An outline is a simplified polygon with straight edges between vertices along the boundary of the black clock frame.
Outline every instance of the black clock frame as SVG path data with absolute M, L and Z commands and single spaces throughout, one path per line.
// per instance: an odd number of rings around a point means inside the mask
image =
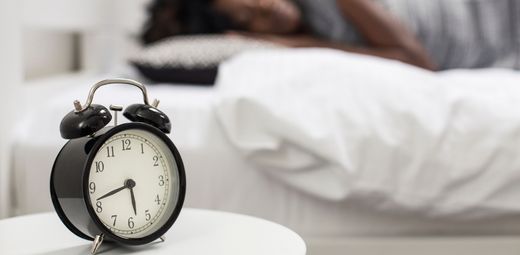
M 179 152 L 171 140 L 160 130 L 148 124 L 137 122 L 131 122 L 112 127 L 106 127 L 93 136 L 73 139 L 66 143 L 57 156 L 51 173 L 50 184 L 51 198 L 56 211 L 60 219 L 69 230 L 81 238 L 92 241 L 96 235 L 104 234 L 105 240 L 130 245 L 142 245 L 158 239 L 168 231 L 179 215 L 183 205 L 186 189 L 186 182 L 184 166 Z M 152 234 L 139 238 L 122 238 L 112 233 L 100 220 L 90 202 L 90 196 L 88 188 L 88 179 L 92 163 L 97 152 L 106 141 L 115 134 L 128 129 L 141 129 L 152 133 L 164 141 L 172 153 L 178 170 L 179 178 L 179 191 L 177 204 L 165 224 Z

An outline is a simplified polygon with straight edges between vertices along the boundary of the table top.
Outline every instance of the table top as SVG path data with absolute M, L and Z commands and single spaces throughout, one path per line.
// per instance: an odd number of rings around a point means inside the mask
M 193 254 L 252 255 L 305 255 L 306 251 L 305 243 L 297 234 L 285 227 L 265 220 L 248 216 L 223 212 L 184 208 L 177 221 L 165 235 L 166 242 L 155 242 L 147 245 L 132 247 L 109 244 L 102 244 L 98 254 L 178 254 L 189 255 Z M 0 220 L 0 254 L 4 255 L 17 254 L 48 254 L 61 255 L 90 254 L 91 243 L 76 236 L 63 225 L 55 213 L 45 213 Z

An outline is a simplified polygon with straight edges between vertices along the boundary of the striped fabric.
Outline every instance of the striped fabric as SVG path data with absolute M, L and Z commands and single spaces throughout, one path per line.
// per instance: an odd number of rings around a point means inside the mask
M 466 68 L 499 67 L 520 69 L 520 0 L 375 0 L 382 4 L 412 30 L 423 43 L 430 55 L 441 69 Z M 311 28 L 318 35 L 329 33 L 325 38 L 351 43 L 363 42 L 355 31 L 342 16 L 337 9 L 336 0 L 295 0 L 302 8 Z M 338 24 L 339 21 L 347 24 Z

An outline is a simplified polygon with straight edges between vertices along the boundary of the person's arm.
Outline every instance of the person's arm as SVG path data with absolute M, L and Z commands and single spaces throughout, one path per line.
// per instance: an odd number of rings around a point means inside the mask
M 435 69 L 435 66 L 427 54 L 424 48 L 414 34 L 403 25 L 392 15 L 379 4 L 371 0 L 337 0 L 338 6 L 347 20 L 355 26 L 360 34 L 364 37 L 368 44 L 367 49 L 356 49 L 346 48 L 347 51 L 353 50 L 362 53 L 400 60 L 404 62 L 428 69 Z
M 423 68 L 430 70 L 435 70 L 435 66 L 428 58 L 425 54 L 418 58 L 409 53 L 404 49 L 397 47 L 379 47 L 375 46 L 367 47 L 360 47 L 352 46 L 342 43 L 329 41 L 306 35 L 284 36 L 263 34 L 259 34 L 239 32 L 228 33 L 231 36 L 244 36 L 267 41 L 286 46 L 298 48 L 301 47 L 314 47 L 335 49 L 349 52 L 375 56 L 384 58 L 397 60 Z
M 301 35 L 283 36 L 267 34 L 253 34 L 245 32 L 237 32 L 241 35 L 269 41 L 291 47 L 318 47 L 331 48 L 351 52 L 398 60 L 427 69 L 434 70 L 435 66 L 430 59 L 422 45 L 413 34 L 386 10 L 372 0 L 337 0 L 339 7 L 347 20 L 353 24 L 368 43 L 366 46 L 353 46 L 338 42 L 327 41 L 307 35 Z

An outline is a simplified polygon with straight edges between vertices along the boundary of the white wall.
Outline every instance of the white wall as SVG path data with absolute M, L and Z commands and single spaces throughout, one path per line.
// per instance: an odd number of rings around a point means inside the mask
M 22 29 L 22 39 L 23 65 L 26 79 L 31 79 L 42 78 L 54 75 L 68 73 L 78 67 L 79 46 L 80 34 L 92 31 L 102 31 L 105 27 L 109 27 L 112 22 L 110 21 L 111 11 L 109 7 L 112 0 L 22 0 L 21 3 L 23 28 Z
M 8 169 L 10 165 L 10 144 L 12 137 L 12 128 L 16 119 L 16 105 L 17 90 L 21 81 L 22 73 L 21 69 L 20 38 L 19 6 L 17 0 L 0 0 L 0 33 L 2 36 L 0 42 L 0 55 L 3 59 L 0 62 L 0 159 L 0 218 L 7 216 L 9 209 L 9 182 Z
M 23 12 L 23 47 L 25 78 L 31 79 L 69 72 L 77 64 L 84 70 L 103 73 L 111 70 L 111 68 L 126 62 L 127 53 L 135 49 L 136 45 L 129 38 L 136 36 L 145 18 L 145 7 L 151 0 L 21 0 Z M 73 44 L 79 41 L 79 45 Z M 79 55 L 80 59 L 76 59 Z
M 82 39 L 82 50 L 81 54 L 83 57 L 81 65 L 84 69 L 102 72 L 111 71 L 112 68 L 126 62 L 126 58 L 129 53 L 136 49 L 137 45 L 135 40 L 146 17 L 146 7 L 151 0 L 134 0 L 130 1 L 126 0 L 106 0 L 105 10 L 110 10 L 106 17 L 110 22 L 104 25 L 103 29 L 98 29 L 84 33 Z
M 78 55 L 77 50 L 78 44 L 75 40 L 74 34 L 61 31 L 51 31 L 34 28 L 24 28 L 22 31 L 22 48 L 23 60 L 24 80 L 31 80 L 70 72 L 75 70 L 77 67 L 75 62 Z
M 129 36 L 136 36 L 145 18 L 143 7 L 151 0 L 8 0 L 0 0 L 0 62 L 0 218 L 5 217 L 11 211 L 9 207 L 9 178 L 8 174 L 10 151 L 9 141 L 14 137 L 10 133 L 15 121 L 16 102 L 26 101 L 23 92 L 33 88 L 29 86 L 19 86 L 19 84 L 43 84 L 37 82 L 38 78 L 46 80 L 55 74 L 70 71 L 71 65 L 78 64 L 89 71 L 106 72 L 117 62 L 124 62 Z M 80 63 L 74 63 L 73 55 L 83 55 Z M 72 44 L 80 40 L 81 52 L 73 52 L 79 49 Z M 30 104 L 35 104 L 37 100 L 32 100 Z M 24 78 L 32 79 L 29 83 Z M 17 88 L 22 92 L 17 94 Z

